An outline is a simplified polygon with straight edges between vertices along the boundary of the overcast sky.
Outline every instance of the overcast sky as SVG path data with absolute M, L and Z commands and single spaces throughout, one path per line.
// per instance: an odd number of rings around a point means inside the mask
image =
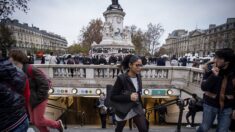
M 164 43 L 169 33 L 176 29 L 194 30 L 196 27 L 200 29 L 207 29 L 209 26 L 209 24 L 214 24 L 219 25 L 225 23 L 227 18 L 235 17 L 235 0 L 119 0 L 119 3 L 122 7 L 126 13 L 124 20 L 124 25 L 130 26 L 131 25 L 135 25 L 143 30 L 147 30 L 147 24 L 151 22 L 152 23 L 156 24 L 160 23 L 163 27 L 165 31 L 161 39 L 161 44 Z M 104 21 L 103 13 L 111 3 L 111 0 L 31 0 L 29 3 L 29 7 L 30 9 L 27 14 L 18 11 L 10 18 L 14 19 L 18 19 L 22 23 L 28 23 L 29 25 L 33 25 L 40 28 L 40 29 L 55 33 L 65 37 L 70 45 L 74 42 L 77 42 L 80 31 L 83 26 L 87 26 L 91 19 L 100 18 Z

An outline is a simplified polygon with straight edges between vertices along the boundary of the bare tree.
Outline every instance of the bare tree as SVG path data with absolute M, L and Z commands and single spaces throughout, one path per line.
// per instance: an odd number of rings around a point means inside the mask
M 131 26 L 131 31 L 132 41 L 133 45 L 134 43 L 135 49 L 136 54 L 143 55 L 147 54 L 145 53 L 146 51 L 146 47 L 144 46 L 145 42 L 145 35 L 144 35 L 145 33 L 140 29 L 138 29 L 138 31 L 136 26 Z
M 21 10 L 26 13 L 28 9 L 28 6 L 27 5 L 29 0 L 0 0 L 0 19 L 5 19 L 14 13 L 16 10 L 17 9 Z
M 160 57 L 165 54 L 166 54 L 166 49 L 162 47 L 161 47 L 158 52 L 156 52 L 155 51 L 154 56 L 159 57 Z
M 148 50 L 151 55 L 155 55 L 154 54 L 157 47 L 157 45 L 161 44 L 159 42 L 159 40 L 162 35 L 164 31 L 163 27 L 160 24 L 154 25 L 151 23 L 150 24 L 149 23 L 147 27 L 148 27 L 147 33 L 146 31 L 145 35 L 146 41 L 146 46 Z
M 95 40 L 96 43 L 100 43 L 102 39 L 102 35 L 101 31 L 103 28 L 103 23 L 101 19 L 94 19 L 90 21 L 87 27 L 83 27 L 83 29 L 81 31 L 82 35 L 81 33 L 81 39 L 82 43 L 81 41 L 83 47 L 90 49 L 91 45 Z

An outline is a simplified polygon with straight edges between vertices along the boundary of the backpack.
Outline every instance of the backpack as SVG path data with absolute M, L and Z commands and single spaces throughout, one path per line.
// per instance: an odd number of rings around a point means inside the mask
M 24 71 L 27 75 L 28 77 L 34 79 L 35 77 L 33 75 L 32 68 L 33 70 L 33 65 L 29 64 L 30 65 L 26 66 L 26 71 Z M 50 79 L 43 73 L 45 72 L 43 72 L 39 69 L 37 70 L 41 73 L 40 74 L 44 76 L 48 82 L 48 90 L 52 87 L 52 83 Z

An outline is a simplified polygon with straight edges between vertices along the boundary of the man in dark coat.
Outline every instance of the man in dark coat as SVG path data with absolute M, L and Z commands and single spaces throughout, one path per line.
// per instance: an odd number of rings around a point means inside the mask
M 18 69 L 14 66 L 7 59 L 1 58 L 1 54 L 0 56 L 0 108 L 0 131 L 27 131 L 29 124 L 28 117 L 26 113 L 26 104 L 24 95 L 26 80 L 26 76 L 23 72 L 22 70 Z

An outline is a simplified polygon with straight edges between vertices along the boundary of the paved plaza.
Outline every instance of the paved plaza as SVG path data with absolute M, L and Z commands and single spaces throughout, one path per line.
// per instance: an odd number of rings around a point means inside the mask
M 82 126 L 84 127 L 78 126 L 74 126 L 70 125 L 65 131 L 66 132 L 114 132 L 114 126 L 111 126 L 105 129 L 99 128 L 99 126 Z M 167 125 L 165 126 L 151 126 L 149 132 L 176 132 L 176 130 L 177 126 L 175 125 Z M 183 127 L 182 125 L 181 132 L 196 132 L 196 129 L 194 128 L 186 128 L 184 125 Z M 138 132 L 138 129 L 137 128 L 133 128 L 133 130 L 129 130 L 128 126 L 127 128 L 126 126 L 123 131 L 124 132 Z M 50 132 L 57 132 L 57 130 L 51 129 Z M 29 132 L 35 132 L 32 129 L 30 130 L 27 131 Z M 208 132 L 215 132 L 215 130 L 211 130 Z

